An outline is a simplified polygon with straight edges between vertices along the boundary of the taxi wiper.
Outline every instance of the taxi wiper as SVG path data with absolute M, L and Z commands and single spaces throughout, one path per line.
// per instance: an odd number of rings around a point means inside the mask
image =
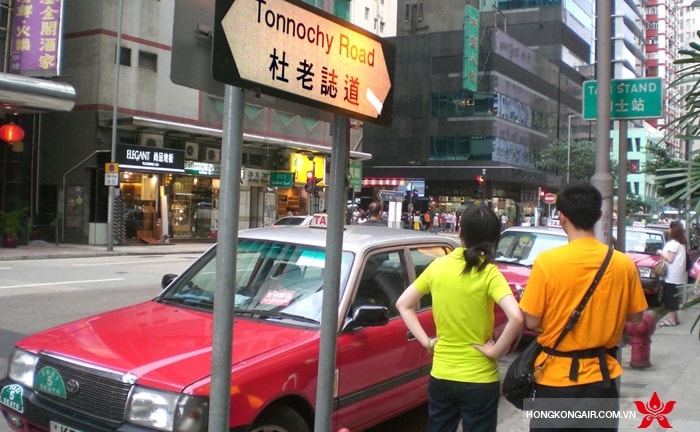
M 201 307 L 205 307 L 209 309 L 213 309 L 213 305 L 214 303 L 212 299 L 202 297 L 190 296 L 185 296 L 181 297 L 165 297 L 160 299 L 161 301 L 169 303 L 186 305 L 190 306 Z
M 279 311 L 270 311 L 250 309 L 235 309 L 235 314 L 239 314 L 249 316 L 255 318 L 260 318 L 265 319 L 270 318 L 285 319 L 289 319 L 301 321 L 308 323 L 319 324 L 319 321 L 305 316 L 293 314 L 288 313 Z

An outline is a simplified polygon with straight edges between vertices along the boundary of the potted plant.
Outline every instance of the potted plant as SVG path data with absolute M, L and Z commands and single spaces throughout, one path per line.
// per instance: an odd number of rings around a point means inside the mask
M 0 225 L 3 237 L 2 239 L 3 247 L 13 248 L 18 246 L 19 240 L 19 234 L 23 227 L 26 210 L 26 208 L 16 210 L 12 211 L 0 212 Z

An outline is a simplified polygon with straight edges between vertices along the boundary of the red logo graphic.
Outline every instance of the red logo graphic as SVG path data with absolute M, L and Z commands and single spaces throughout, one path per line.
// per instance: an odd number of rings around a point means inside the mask
M 656 419 L 660 426 L 664 428 L 672 428 L 666 416 L 668 414 L 672 411 L 677 401 L 672 400 L 665 403 L 659 398 L 656 392 L 654 392 L 650 400 L 645 403 L 641 401 L 634 401 L 638 411 L 644 416 L 638 428 L 648 428 L 652 423 Z

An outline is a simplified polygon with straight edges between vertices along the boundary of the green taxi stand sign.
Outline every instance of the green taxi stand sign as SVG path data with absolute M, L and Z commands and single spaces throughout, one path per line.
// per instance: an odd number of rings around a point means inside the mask
M 663 86 L 661 77 L 653 77 L 651 78 L 619 79 L 611 80 L 611 120 L 642 119 L 661 118 L 663 113 Z M 585 81 L 583 85 L 583 119 L 589 121 L 597 119 L 597 81 Z

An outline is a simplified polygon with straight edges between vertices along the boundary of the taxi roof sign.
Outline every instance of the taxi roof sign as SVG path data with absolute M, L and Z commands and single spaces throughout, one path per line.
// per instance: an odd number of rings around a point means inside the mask
M 322 213 L 317 213 L 312 216 L 312 219 L 310 223 L 310 227 L 319 228 L 327 228 L 328 224 L 328 218 L 329 220 L 328 214 Z

